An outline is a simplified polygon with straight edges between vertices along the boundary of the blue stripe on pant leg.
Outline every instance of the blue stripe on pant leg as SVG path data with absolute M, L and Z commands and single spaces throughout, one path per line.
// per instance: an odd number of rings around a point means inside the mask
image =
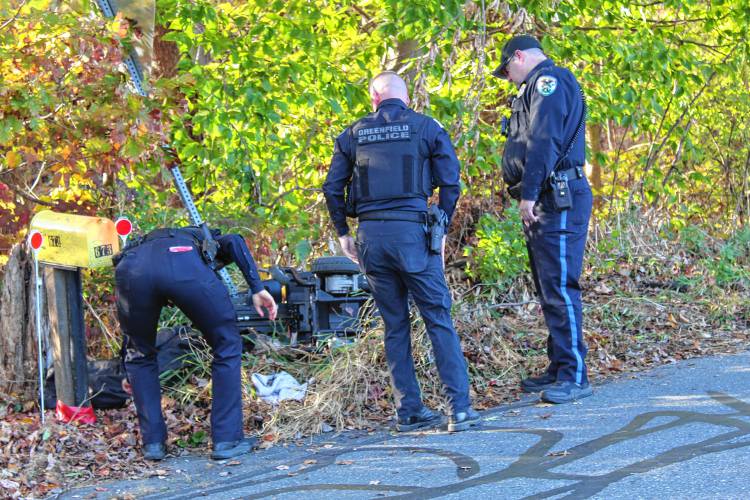
M 565 301 L 568 314 L 571 333 L 571 347 L 576 359 L 576 383 L 580 385 L 582 378 L 582 372 L 583 362 L 578 349 L 578 342 L 577 325 L 572 302 L 568 294 L 566 285 L 567 279 L 566 246 L 567 248 L 567 234 L 563 232 L 560 236 L 560 252 L 561 280 L 560 285 L 561 293 Z M 567 209 L 561 213 L 561 218 L 560 229 L 565 232 L 567 223 Z

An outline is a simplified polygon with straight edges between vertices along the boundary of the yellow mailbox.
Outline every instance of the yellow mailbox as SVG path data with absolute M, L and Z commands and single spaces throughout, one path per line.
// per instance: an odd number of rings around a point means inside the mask
M 41 232 L 44 239 L 38 255 L 39 262 L 60 266 L 82 268 L 98 268 L 112 265 L 112 256 L 119 251 L 119 241 L 113 221 L 106 218 L 58 213 L 48 210 L 36 213 L 31 222 L 31 230 L 37 230 Z

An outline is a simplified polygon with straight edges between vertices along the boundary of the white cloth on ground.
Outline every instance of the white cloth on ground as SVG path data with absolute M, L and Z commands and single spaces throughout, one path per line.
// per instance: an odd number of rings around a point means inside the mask
M 270 375 L 265 375 L 258 373 L 253 373 L 251 379 L 256 389 L 258 396 L 264 401 L 271 404 L 277 404 L 281 401 L 290 399 L 299 401 L 304 400 L 308 383 L 301 384 L 292 376 L 288 373 L 283 371 L 278 373 Z

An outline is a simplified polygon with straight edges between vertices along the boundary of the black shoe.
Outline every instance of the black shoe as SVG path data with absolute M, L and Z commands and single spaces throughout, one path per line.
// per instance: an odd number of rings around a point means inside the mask
M 256 443 L 258 441 L 254 438 L 245 438 L 235 441 L 214 443 L 211 458 L 215 460 L 222 460 L 236 457 L 250 452 Z
M 165 458 L 166 452 L 166 446 L 162 443 L 151 443 L 149 444 L 144 444 L 142 449 L 143 457 L 147 460 L 155 461 L 159 461 Z
M 431 428 L 440 426 L 443 422 L 443 417 L 441 414 L 434 412 L 428 408 L 424 407 L 418 414 L 405 417 L 399 417 L 396 426 L 396 430 L 399 432 L 406 432 L 424 428 Z
M 530 377 L 522 380 L 521 385 L 523 392 L 531 393 L 540 392 L 555 384 L 556 380 L 556 376 L 546 372 L 543 375 L 535 377 Z
M 593 395 L 592 389 L 588 383 L 578 384 L 572 381 L 560 381 L 545 389 L 541 394 L 541 400 L 551 403 L 560 404 L 568 403 L 580 399 Z
M 448 423 L 447 428 L 448 432 L 457 432 L 467 430 L 469 427 L 478 425 L 481 420 L 481 416 L 473 408 L 469 407 L 466 411 L 453 414 L 448 417 Z

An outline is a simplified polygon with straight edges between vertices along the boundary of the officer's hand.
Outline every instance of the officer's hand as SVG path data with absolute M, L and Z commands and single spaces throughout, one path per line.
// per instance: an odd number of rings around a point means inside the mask
M 356 263 L 359 263 L 355 243 L 353 238 L 349 235 L 339 236 L 339 241 L 343 252 L 348 258 L 352 260 Z
M 252 301 L 255 309 L 261 317 L 265 317 L 263 310 L 264 306 L 268 311 L 268 316 L 270 320 L 275 320 L 277 313 L 277 305 L 269 292 L 265 289 L 252 295 Z
M 536 202 L 533 200 L 521 200 L 519 207 L 520 215 L 524 225 L 527 227 L 533 223 L 538 221 L 538 217 L 534 213 L 534 206 Z
M 124 378 L 121 383 L 121 384 L 123 391 L 129 395 L 132 395 L 132 387 L 127 378 Z

